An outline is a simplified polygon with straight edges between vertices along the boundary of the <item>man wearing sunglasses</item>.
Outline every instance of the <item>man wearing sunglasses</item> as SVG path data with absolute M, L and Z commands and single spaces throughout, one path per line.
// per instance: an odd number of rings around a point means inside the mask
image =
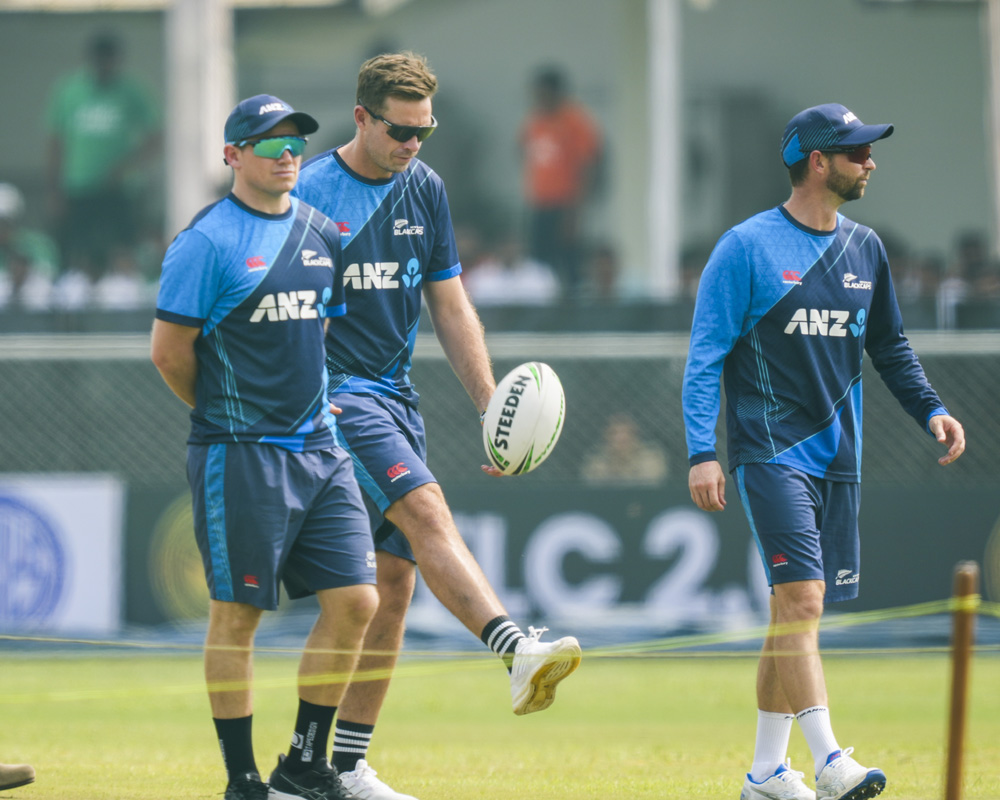
M 231 194 L 201 211 L 175 239 L 165 255 L 152 337 L 152 358 L 169 387 L 192 408 L 188 463 L 196 533 L 211 596 L 204 662 L 212 712 L 228 776 L 225 800 L 295 799 L 344 800 L 347 796 L 325 756 L 333 717 L 358 658 L 364 634 L 377 605 L 374 549 L 366 513 L 349 455 L 337 444 L 335 412 L 327 397 L 324 335 L 326 322 L 346 312 L 338 230 L 328 218 L 289 194 L 296 183 L 306 138 L 319 128 L 314 119 L 270 95 L 257 95 L 239 103 L 226 122 L 224 157 L 235 174 Z M 276 609 L 282 582 L 290 598 L 316 595 L 320 610 L 299 667 L 299 706 L 291 746 L 265 784 L 260 778 L 252 749 L 252 640 L 263 611 Z
M 360 69 L 353 117 L 357 129 L 352 141 L 306 162 L 295 193 L 337 222 L 344 248 L 349 316 L 331 322 L 327 340 L 331 400 L 344 409 L 337 432 L 352 454 L 375 531 L 380 606 L 367 635 L 360 670 L 388 677 L 350 684 L 336 724 L 333 758 L 347 790 L 360 800 L 411 800 L 376 778 L 365 757 L 403 638 L 406 613 L 414 590 L 416 564 L 438 600 L 503 660 L 510 674 L 514 713 L 527 714 L 550 706 L 557 684 L 578 666 L 580 644 L 570 636 L 545 644 L 533 628 L 527 638 L 506 612 L 459 533 L 438 482 L 427 467 L 424 427 L 409 370 L 423 296 L 439 341 L 478 412 L 484 411 L 496 386 L 480 320 L 460 281 L 460 266 L 444 183 L 417 155 L 437 124 L 431 108 L 438 81 L 421 56 L 400 53 L 380 55 L 365 62 Z
M 690 463 L 689 486 L 694 503 L 705 512 L 723 510 L 725 478 L 715 452 L 715 430 L 720 404 L 720 374 L 726 383 L 729 465 L 772 590 L 770 623 L 757 670 L 758 723 L 753 763 L 743 785 L 741 800 L 859 800 L 879 795 L 887 783 L 882 770 L 860 766 L 833 736 L 817 632 L 824 604 L 857 597 L 861 572 L 858 527 L 862 426 L 861 362 L 866 351 L 889 390 L 923 430 L 948 448 L 938 462 L 945 466 L 961 456 L 965 445 L 964 429 L 943 407 L 905 336 L 884 246 L 874 231 L 841 215 L 842 204 L 863 197 L 875 167 L 871 145 L 893 134 L 893 125 L 866 125 L 840 103 L 805 108 L 787 124 L 779 149 L 792 186 L 789 200 L 734 227 L 718 241 L 699 283 L 683 389 L 683 406 Z M 815 793 L 785 761 L 790 730 L 797 719 L 814 759 Z

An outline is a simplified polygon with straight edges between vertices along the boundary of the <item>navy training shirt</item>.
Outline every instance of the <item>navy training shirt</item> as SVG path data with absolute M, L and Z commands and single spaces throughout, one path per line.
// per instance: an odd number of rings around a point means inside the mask
M 446 192 L 442 179 L 423 162 L 414 157 L 405 171 L 383 180 L 367 179 L 352 171 L 334 149 L 306 161 L 293 193 L 328 216 L 339 229 L 345 264 L 344 276 L 345 294 L 351 313 L 330 322 L 327 338 L 327 360 L 331 391 L 394 397 L 416 407 L 419 399 L 409 376 L 421 309 L 421 293 L 425 281 L 440 281 L 460 275 L 461 271 Z
M 715 427 L 720 407 L 719 376 L 723 376 L 726 391 L 729 470 L 746 463 L 781 463 L 821 478 L 849 482 L 860 482 L 862 443 L 862 362 L 865 351 L 893 395 L 925 431 L 930 416 L 946 412 L 904 334 L 884 247 L 874 231 L 838 214 L 838 225 L 831 233 L 802 227 L 781 206 L 761 213 L 727 231 L 713 250 L 699 283 L 683 390 L 683 407 L 690 464 L 715 459 Z
M 156 313 L 159 320 L 202 329 L 194 342 L 199 367 L 189 443 L 250 442 L 275 444 L 294 451 L 315 450 L 335 445 L 335 421 L 327 400 L 323 319 L 345 314 L 339 238 L 331 220 L 294 197 L 286 214 L 270 215 L 251 209 L 231 194 L 202 210 L 171 244 L 164 257 Z

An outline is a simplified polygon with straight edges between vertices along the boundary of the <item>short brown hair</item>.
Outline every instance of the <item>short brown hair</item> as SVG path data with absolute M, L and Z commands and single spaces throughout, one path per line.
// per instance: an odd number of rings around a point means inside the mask
M 801 185 L 805 181 L 808 174 L 810 161 L 808 157 L 797 162 L 788 168 L 790 182 L 793 187 Z
M 424 57 L 408 51 L 398 53 L 381 54 L 365 61 L 359 72 L 357 91 L 357 103 L 377 112 L 381 112 L 388 97 L 392 96 L 410 100 L 420 100 L 433 96 L 438 89 L 438 82 Z

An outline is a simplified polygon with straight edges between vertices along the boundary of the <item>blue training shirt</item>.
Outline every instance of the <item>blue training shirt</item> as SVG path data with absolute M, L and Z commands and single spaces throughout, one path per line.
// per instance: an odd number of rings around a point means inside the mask
M 413 158 L 405 171 L 383 180 L 369 180 L 352 171 L 334 149 L 308 160 L 302 167 L 294 194 L 330 217 L 339 229 L 344 256 L 344 287 L 351 314 L 330 322 L 327 338 L 327 365 L 330 377 L 330 391 L 394 397 L 416 407 L 419 398 L 410 379 L 411 360 L 419 322 L 424 281 L 440 281 L 460 275 L 461 271 L 446 192 L 442 179 L 422 161 Z
M 925 429 L 930 416 L 946 413 L 904 334 L 884 245 L 872 230 L 840 215 L 834 232 L 816 231 L 800 225 L 781 206 L 761 213 L 730 229 L 718 242 L 700 279 L 683 386 L 683 407 L 690 464 L 715 460 L 715 428 L 720 408 L 720 374 L 724 377 L 730 470 L 747 463 L 781 463 L 821 478 L 847 482 L 860 482 L 862 443 L 862 362 L 864 351 L 901 406 Z
M 251 209 L 231 194 L 202 210 L 171 244 L 164 257 L 156 313 L 159 320 L 202 329 L 195 341 L 198 368 L 190 443 L 251 442 L 275 444 L 294 451 L 321 449 L 335 445 L 335 421 L 327 401 L 323 318 L 342 316 L 345 312 L 340 245 L 332 221 L 294 197 L 286 214 L 270 215 Z

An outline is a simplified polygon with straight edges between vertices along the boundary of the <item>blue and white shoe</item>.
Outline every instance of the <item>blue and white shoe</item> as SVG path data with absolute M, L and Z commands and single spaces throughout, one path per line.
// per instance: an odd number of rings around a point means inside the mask
M 739 800 L 816 800 L 816 794 L 803 783 L 804 773 L 790 770 L 790 761 L 779 766 L 773 775 L 761 782 L 756 782 L 747 774 Z
M 880 769 L 864 767 L 850 757 L 854 748 L 848 748 L 831 754 L 816 780 L 816 800 L 865 800 L 876 797 L 884 790 L 887 780 L 885 775 Z

